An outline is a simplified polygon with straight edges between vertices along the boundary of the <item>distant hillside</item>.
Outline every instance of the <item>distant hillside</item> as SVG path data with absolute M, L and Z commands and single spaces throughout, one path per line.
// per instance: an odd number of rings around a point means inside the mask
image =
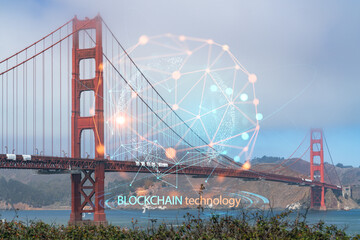
M 348 185 L 360 185 L 360 168 L 349 166 L 344 166 L 340 164 L 334 166 L 326 162 L 325 163 L 325 181 L 337 185 L 341 185 L 339 184 Z M 264 156 L 261 158 L 256 158 L 251 161 L 251 164 L 254 166 L 265 163 L 269 164 L 273 164 L 273 166 L 280 165 L 281 163 L 281 166 L 277 168 L 276 172 L 281 174 L 284 169 L 290 169 L 294 171 L 303 175 L 310 176 L 310 163 L 304 160 L 296 158 L 292 158 L 285 161 L 285 158 L 271 157 Z M 340 178 L 341 183 L 339 181 Z
M 337 185 L 352 185 L 352 192 L 353 198 L 360 204 L 360 168 L 356 167 L 348 166 L 343 166 L 342 164 L 338 164 L 334 166 L 326 162 L 325 163 L 325 181 Z M 276 173 L 280 174 L 284 174 L 284 169 L 289 169 L 302 175 L 306 176 L 310 176 L 310 163 L 304 160 L 295 158 L 290 159 L 284 162 L 284 158 L 270 157 L 264 156 L 261 158 L 257 158 L 251 161 L 253 166 L 260 165 L 265 163 L 270 164 L 274 167 L 280 164 L 284 167 L 276 168 Z

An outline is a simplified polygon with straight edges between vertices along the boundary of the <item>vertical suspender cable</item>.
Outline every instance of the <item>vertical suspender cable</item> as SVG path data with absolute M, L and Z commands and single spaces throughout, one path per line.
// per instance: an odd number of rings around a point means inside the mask
M 82 155 L 80 156 L 84 156 L 86 149 L 86 143 L 87 137 L 86 136 L 88 131 L 83 131 L 80 136 L 81 146 L 82 150 L 80 154 Z M 82 110 L 80 105 L 80 117 L 82 112 L 83 113 L 82 116 L 84 116 L 85 106 L 86 99 L 85 98 L 86 95 L 81 93 L 80 94 L 80 104 L 82 100 Z M 85 64 L 85 60 L 83 60 L 81 61 L 82 69 L 82 77 L 79 78 L 81 79 L 79 80 L 87 78 L 85 76 L 85 69 L 86 65 Z M 83 44 L 82 46 L 84 49 L 85 45 L 85 35 L 83 31 L 82 33 L 82 40 Z
M 53 112 L 54 107 L 53 100 L 54 96 L 53 87 L 54 76 L 53 69 L 53 47 L 51 49 L 51 156 L 54 156 L 54 124 L 53 119 L 54 119 L 53 115 L 54 111 Z M 53 45 L 53 34 L 51 34 L 51 38 L 52 44 Z
M 70 37 L 68 37 L 67 42 L 67 84 L 66 93 L 67 91 L 67 106 L 68 112 L 67 110 L 68 128 L 68 149 L 67 154 L 68 152 L 68 156 L 71 156 L 70 152 L 71 146 L 71 110 L 72 106 L 70 104 L 70 90 L 71 92 L 70 86 L 70 82 L 72 78 L 72 77 L 70 74 Z M 67 35 L 69 35 L 69 23 L 67 26 Z
M 34 77 L 33 82 L 33 94 L 34 92 L 33 101 L 33 105 L 34 103 L 33 109 L 34 113 L 33 114 L 33 133 L 34 133 L 33 140 L 33 145 L 34 151 L 37 148 L 36 143 L 36 110 L 36 56 L 33 61 L 34 65 L 33 76 Z M 37 52 L 36 47 L 36 43 L 34 47 L 35 49 L 35 55 Z
M 15 96 L 16 102 L 15 101 L 16 109 L 16 135 L 15 133 L 16 141 L 15 148 L 18 152 L 19 151 L 18 146 L 18 137 L 19 139 L 18 132 L 18 68 L 16 68 L 16 83 L 15 81 L 16 85 L 16 98 Z M 18 63 L 18 55 L 16 55 L 16 66 Z
M 60 97 L 59 96 L 60 102 L 60 108 L 59 110 L 60 114 L 59 118 L 60 122 L 60 147 L 59 152 L 60 150 L 60 155 L 58 156 L 61 156 L 62 150 L 62 42 L 61 40 L 59 47 L 60 63 L 60 79 L 59 83 L 60 87 L 59 91 Z M 59 31 L 60 39 L 62 38 L 61 31 L 61 27 Z
M 112 69 L 111 75 L 111 87 L 112 91 L 113 101 L 112 100 L 115 116 L 114 114 L 115 119 L 117 114 L 116 104 L 116 90 L 114 87 L 114 78 L 113 80 L 114 75 L 114 71 Z M 116 147 L 116 134 L 117 124 L 115 124 L 113 129 L 111 146 L 112 150 L 112 154 L 110 155 L 114 156 L 115 151 Z M 114 59 L 113 38 L 111 38 L 111 59 Z M 108 83 L 109 81 L 110 79 L 108 79 Z M 115 91 L 113 91 L 114 89 Z
M 140 147 L 139 142 L 139 114 L 138 109 L 139 111 L 138 106 L 138 99 L 137 95 L 135 95 L 136 107 L 136 130 L 137 134 L 136 141 L 137 145 L 136 156 L 138 160 L 139 154 L 139 149 L 140 151 L 139 145 Z M 138 81 L 138 77 L 136 74 L 136 90 L 139 91 Z
M 27 151 L 28 147 L 27 138 L 27 128 L 28 124 L 27 117 L 28 106 L 27 102 L 27 95 L 28 91 L 27 88 L 28 84 L 27 67 L 27 61 L 25 64 L 25 99 L 24 103 L 25 109 L 25 153 L 29 153 Z M 27 60 L 27 49 L 25 53 Z
M 43 129 L 42 134 L 43 132 L 42 147 L 44 155 L 45 153 L 45 128 L 46 130 L 45 121 L 45 51 L 42 55 L 43 58 L 42 59 L 43 64 L 42 65 L 42 98 L 43 96 L 42 105 L 42 118 L 43 116 L 42 123 Z M 45 40 L 43 40 L 43 49 L 45 49 Z
M 1 147 L 2 147 L 1 149 L 1 153 L 5 153 L 4 148 L 4 115 L 6 114 L 1 114 Z M 1 112 L 4 113 L 4 75 L 0 76 L 2 77 L 1 84 Z
M 9 150 L 8 147 L 9 149 L 8 140 L 8 128 L 9 130 L 8 121 L 9 116 L 8 113 L 8 93 L 9 95 L 8 87 L 8 73 L 6 73 L 6 99 L 5 97 L 6 101 L 6 126 L 5 124 L 6 130 L 6 143 L 7 151 Z M 6 69 L 8 69 L 8 61 L 6 61 Z M 9 153 L 8 151 L 7 153 Z
M 26 104 L 25 93 L 26 88 L 25 85 L 25 68 L 26 64 L 27 63 L 23 64 L 23 76 L 22 91 L 23 107 L 22 109 L 23 111 L 22 115 L 23 117 L 22 121 L 23 125 L 23 136 L 22 134 L 23 142 L 23 153 L 26 154 L 25 143 L 26 138 L 25 135 L 25 126 L 26 122 L 25 111 L 26 106 L 24 105 Z
M 15 70 L 12 70 L 13 75 L 12 78 L 12 151 L 14 151 L 15 147 L 15 136 L 16 138 L 15 131 L 15 84 L 14 86 L 15 78 Z

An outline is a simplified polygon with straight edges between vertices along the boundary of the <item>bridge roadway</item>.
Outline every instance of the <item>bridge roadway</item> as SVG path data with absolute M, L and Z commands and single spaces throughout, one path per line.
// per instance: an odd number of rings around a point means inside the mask
M 98 162 L 105 162 L 105 172 L 134 172 L 145 173 L 156 172 L 166 174 L 176 174 L 174 173 L 208 177 L 209 175 L 216 176 L 220 176 L 236 178 L 241 178 L 249 180 L 262 180 L 279 182 L 304 186 L 317 187 L 323 187 L 337 190 L 341 190 L 341 186 L 338 186 L 302 178 L 267 173 L 250 170 L 227 168 L 220 168 L 193 166 L 169 164 L 167 167 L 158 166 L 154 168 L 151 166 L 141 167 L 134 161 L 117 161 L 104 159 L 100 160 L 77 158 L 56 157 L 33 155 L 31 156 L 31 160 L 25 160 L 23 155 L 13 155 L 14 159 L 8 159 L 7 154 L 0 154 L 0 168 L 12 169 L 59 170 L 95 170 L 95 167 Z

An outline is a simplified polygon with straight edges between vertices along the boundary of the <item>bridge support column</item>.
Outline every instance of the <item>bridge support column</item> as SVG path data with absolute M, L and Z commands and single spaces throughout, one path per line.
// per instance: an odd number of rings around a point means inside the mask
M 326 210 L 325 199 L 325 187 L 323 186 L 321 187 L 311 187 L 311 208 L 314 209 L 322 210 Z
M 104 163 L 102 162 L 98 163 L 95 169 L 95 205 L 94 220 L 95 224 L 107 224 L 106 217 L 104 211 L 104 183 L 105 178 Z
M 104 211 L 104 180 L 105 176 L 104 165 L 104 156 L 105 152 L 104 143 L 104 118 L 103 114 L 104 110 L 103 97 L 103 61 L 102 38 L 102 21 L 99 15 L 92 19 L 79 20 L 75 17 L 73 21 L 73 38 L 72 61 L 72 122 L 71 126 L 72 142 L 72 149 L 71 153 L 73 158 L 81 158 L 81 139 L 82 131 L 88 129 L 93 131 L 95 138 L 95 160 L 98 160 L 95 165 L 95 169 L 82 169 L 82 174 L 71 174 L 72 190 L 70 224 L 83 224 L 82 213 L 94 213 L 94 222 L 86 221 L 86 224 L 106 224 L 106 217 Z M 92 116 L 82 116 L 80 113 L 80 107 L 81 93 L 87 91 L 93 91 L 95 100 L 95 108 Z M 80 61 L 92 58 L 95 62 L 95 77 L 90 79 L 80 79 Z M 94 48 L 80 48 L 79 31 L 86 31 L 95 29 L 96 35 L 95 39 L 89 39 L 96 42 Z M 85 37 L 91 35 L 89 32 L 84 32 Z
M 81 178 L 81 174 L 71 174 L 71 210 L 70 219 L 69 223 L 75 223 L 82 220 L 81 211 L 80 212 L 81 200 L 80 188 Z
M 323 134 L 322 129 L 311 129 L 310 138 L 310 176 L 312 181 L 317 180 L 324 184 L 324 164 L 323 141 Z M 322 210 L 326 210 L 325 201 L 325 187 L 323 186 L 321 187 L 311 187 L 311 208 Z M 320 179 L 317 178 L 320 177 Z

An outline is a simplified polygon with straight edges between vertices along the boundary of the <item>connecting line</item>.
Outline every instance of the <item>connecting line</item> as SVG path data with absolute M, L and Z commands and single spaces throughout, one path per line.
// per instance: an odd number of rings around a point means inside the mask
M 109 191 L 117 189 L 123 186 L 129 186 L 129 184 L 127 183 L 123 183 L 119 185 L 118 185 L 115 187 L 114 187 L 107 189 Z M 135 180 L 135 177 L 132 182 L 141 181 L 139 180 L 150 178 L 151 176 L 152 175 L 147 175 L 143 177 L 142 177 L 137 180 Z
M 214 171 L 217 167 L 219 165 L 216 165 L 213 169 L 212 171 L 205 181 L 207 184 L 208 180 Z
M 172 185 L 171 186 L 176 188 L 178 187 L 172 184 L 167 181 L 166 181 L 161 178 L 158 179 L 168 184 L 168 185 Z
M 148 160 L 149 158 L 150 157 L 154 155 L 149 154 L 149 152 L 147 152 L 147 156 L 144 158 Z M 151 146 L 150 153 L 151 151 L 152 152 L 155 146 L 156 145 L 152 145 L 152 148 Z
M 159 158 L 155 155 L 149 153 L 148 155 L 155 158 L 156 156 L 158 160 L 159 159 L 169 163 L 173 163 L 172 162 L 166 159 L 160 158 Z M 126 153 L 130 153 L 130 152 L 124 145 L 122 146 L 126 151 Z M 119 155 L 114 155 L 114 157 L 122 155 L 123 154 L 117 154 Z M 138 148 L 140 147 L 136 148 L 136 149 L 140 154 L 140 151 L 138 151 Z M 140 158 L 134 157 L 135 159 L 139 159 Z M 149 145 L 151 144 L 146 144 Z M 153 146 L 154 148 L 154 145 Z
M 217 152 L 213 147 L 209 146 L 207 142 L 200 136 L 182 119 L 165 100 L 154 87 L 130 56 L 125 49 L 121 44 L 114 34 L 110 29 L 103 19 L 101 18 L 103 23 L 111 34 L 112 36 L 121 48 L 128 58 L 133 64 L 141 75 L 147 82 L 155 92 L 165 104 L 175 115 L 191 132 L 206 145 L 208 145 L 213 151 Z M 176 132 L 165 122 L 160 118 L 159 117 L 157 113 L 153 111 L 153 110 L 143 99 L 139 94 L 138 96 L 140 99 L 156 116 L 167 126 L 181 139 L 183 138 Z M 121 74 L 107 57 L 104 53 L 104 56 L 129 87 L 136 93 L 137 93 L 135 90 Z M 227 160 L 241 167 L 241 165 L 234 162 L 230 159 L 225 159 Z M 184 139 L 183 141 L 189 145 L 189 146 L 194 147 L 190 144 Z M 94 42 L 95 42 L 88 33 L 87 33 L 92 40 Z
M 194 160 L 192 159 L 194 159 L 198 156 L 194 156 L 194 157 L 182 162 L 181 161 L 181 160 L 174 164 L 173 166 L 168 169 L 163 173 L 161 174 L 164 175 L 176 166 L 177 168 L 177 165 L 180 165 L 180 163 L 184 163 L 189 162 Z M 188 153 L 184 155 L 183 158 L 188 154 Z M 203 162 L 204 161 L 208 158 L 204 158 Z M 172 171 L 170 174 L 173 173 Z M 187 165 L 186 169 L 188 167 Z M 191 166 L 193 165 L 188 165 Z
M 194 164 L 188 165 L 176 171 L 178 172 L 182 170 L 190 167 L 203 162 L 207 159 L 203 159 L 205 160 L 202 160 Z M 171 173 L 163 174 L 162 175 L 162 176 L 166 176 L 167 175 L 175 173 L 173 172 L 169 172 Z
M 143 166 L 141 166 L 134 177 L 130 184 L 131 187 L 132 185 L 132 184 L 135 180 L 142 167 Z
M 159 178 L 158 173 L 156 173 L 156 174 L 145 165 L 143 166 L 153 175 L 157 177 L 158 180 Z M 136 177 L 136 176 L 135 175 L 135 177 Z
M 327 149 L 331 160 L 333 166 L 339 182 L 339 183 L 342 188 L 342 184 L 341 182 L 338 174 L 335 167 L 332 156 L 330 152 L 330 150 L 328 146 L 326 138 L 324 132 L 323 134 L 326 146 Z

